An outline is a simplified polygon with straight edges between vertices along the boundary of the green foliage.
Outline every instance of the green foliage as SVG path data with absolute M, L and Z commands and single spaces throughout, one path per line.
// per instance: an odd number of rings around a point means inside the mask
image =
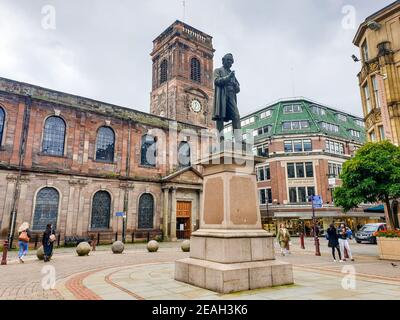
M 383 231 L 379 231 L 374 234 L 374 236 L 378 237 L 389 238 L 400 238 L 400 231 L 398 230 L 385 230 Z
M 344 164 L 342 172 L 340 177 L 343 183 L 341 187 L 337 188 L 334 193 L 335 204 L 341 206 L 346 212 L 364 202 L 368 202 L 372 203 L 379 202 L 383 202 L 387 204 L 390 199 L 400 198 L 400 148 L 387 141 L 377 143 L 368 143 L 358 150 L 355 156 Z

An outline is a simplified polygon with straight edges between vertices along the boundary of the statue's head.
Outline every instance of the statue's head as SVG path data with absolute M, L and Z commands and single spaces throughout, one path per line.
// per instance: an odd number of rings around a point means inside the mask
M 233 65 L 234 61 L 233 55 L 230 53 L 229 53 L 225 55 L 222 59 L 223 66 L 226 68 L 230 68 Z

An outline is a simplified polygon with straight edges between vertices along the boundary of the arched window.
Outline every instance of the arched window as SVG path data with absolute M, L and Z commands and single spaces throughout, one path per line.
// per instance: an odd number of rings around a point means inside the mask
M 56 229 L 57 218 L 58 214 L 59 200 L 59 194 L 57 190 L 53 188 L 47 187 L 39 191 L 36 197 L 35 208 L 33 221 L 32 230 L 37 231 L 44 231 L 47 224 L 52 224 L 54 229 Z
M 0 107 L 0 147 L 2 142 L 4 129 L 5 123 L 5 113 L 4 109 Z
M 201 82 L 201 74 L 200 61 L 196 58 L 192 58 L 191 61 L 191 80 L 198 82 Z
M 111 197 L 109 193 L 105 191 L 98 191 L 93 198 L 92 205 L 91 228 L 92 230 L 97 229 L 109 229 L 111 209 Z
M 191 166 L 191 153 L 190 146 L 188 142 L 182 142 L 179 144 L 178 151 L 178 165 L 181 167 L 186 167 Z
M 141 196 L 139 202 L 138 228 L 139 229 L 153 229 L 154 206 L 154 200 L 152 195 L 147 193 Z
M 142 137 L 141 148 L 141 165 L 155 167 L 156 165 L 156 158 L 157 154 L 156 152 L 157 147 L 156 138 L 150 135 L 145 135 Z
M 96 160 L 101 161 L 109 162 L 113 162 L 114 160 L 115 135 L 113 130 L 109 127 L 101 127 L 98 131 L 97 135 L 96 148 Z
M 162 84 L 168 80 L 168 63 L 166 59 L 165 59 L 161 62 L 160 69 L 160 84 Z
M 42 147 L 42 152 L 48 155 L 63 156 L 64 154 L 65 135 L 66 129 L 66 125 L 63 119 L 57 116 L 51 116 L 45 121 L 43 138 Z

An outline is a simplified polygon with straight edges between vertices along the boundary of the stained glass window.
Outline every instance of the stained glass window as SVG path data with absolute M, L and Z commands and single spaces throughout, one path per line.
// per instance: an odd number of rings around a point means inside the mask
M 160 68 L 160 84 L 162 84 L 167 81 L 168 77 L 168 64 L 167 60 L 164 59 L 161 63 Z
M 108 229 L 110 224 L 111 202 L 111 197 L 109 193 L 105 191 L 98 191 L 93 198 L 92 205 L 91 230 L 98 229 Z
M 145 135 L 142 137 L 141 152 L 141 165 L 155 167 L 156 165 L 156 146 L 157 146 L 155 137 L 154 137 L 150 135 Z
M 147 193 L 148 194 L 144 194 L 140 197 L 139 204 L 138 226 L 138 229 L 153 229 L 154 206 L 154 200 L 152 195 Z
M 113 162 L 114 160 L 114 156 L 115 136 L 114 131 L 109 127 L 101 127 L 98 131 L 97 135 L 96 148 L 96 160 L 101 161 L 109 162 Z
M 50 116 L 45 122 L 43 138 L 42 151 L 45 154 L 50 155 L 63 156 L 64 154 L 65 135 L 66 127 L 64 120 L 62 118 L 55 116 Z
M 201 82 L 201 74 L 200 61 L 196 58 L 192 58 L 191 61 L 191 80 L 198 82 Z
M 52 224 L 54 229 L 56 229 L 57 218 L 58 214 L 59 200 L 59 194 L 57 190 L 53 188 L 46 187 L 40 190 L 37 195 L 36 199 L 33 223 L 32 230 L 37 231 L 44 231 L 47 224 Z
M 5 113 L 4 109 L 0 107 L 0 146 L 2 142 L 4 128 L 5 120 Z
M 188 142 L 182 142 L 179 144 L 178 153 L 178 165 L 181 167 L 186 167 L 191 165 L 191 155 L 190 146 Z

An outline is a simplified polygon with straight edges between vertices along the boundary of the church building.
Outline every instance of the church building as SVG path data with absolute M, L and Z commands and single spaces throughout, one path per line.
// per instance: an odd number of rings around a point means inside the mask
M 200 132 L 215 127 L 211 119 L 213 98 L 213 50 L 212 37 L 180 21 L 176 22 L 155 39 L 151 57 L 153 62 L 150 113 L 145 113 L 135 110 L 7 79 L 0 77 L 0 239 L 6 239 L 12 224 L 17 228 L 23 222 L 29 222 L 34 234 L 41 234 L 48 223 L 52 223 L 62 243 L 66 237 L 99 237 L 101 241 L 110 241 L 122 233 L 122 218 L 116 215 L 120 212 L 126 213 L 126 239 L 161 236 L 168 240 L 189 238 L 192 231 L 198 229 L 202 191 L 202 175 L 195 163 L 201 151 Z

